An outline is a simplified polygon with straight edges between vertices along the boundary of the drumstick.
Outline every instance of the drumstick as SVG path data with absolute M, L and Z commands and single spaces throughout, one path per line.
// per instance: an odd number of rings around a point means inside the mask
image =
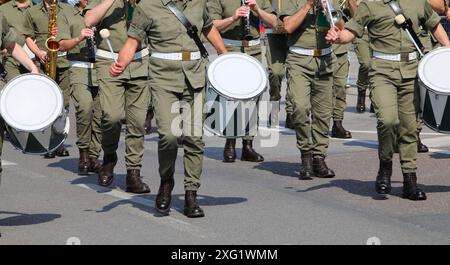
M 405 30 L 407 33 L 410 39 L 414 45 L 418 52 L 421 57 L 425 56 L 424 55 L 420 48 L 416 42 L 408 29 L 409 28 L 405 28 Z M 395 20 L 398 25 L 402 25 L 406 20 L 404 16 L 400 14 L 395 17 Z
M 118 62 L 113 49 L 111 43 L 109 39 L 110 35 L 110 31 L 107 29 L 103 29 L 99 32 L 101 37 L 106 40 L 108 46 L 111 53 L 111 55 L 115 62 L 118 63 Z

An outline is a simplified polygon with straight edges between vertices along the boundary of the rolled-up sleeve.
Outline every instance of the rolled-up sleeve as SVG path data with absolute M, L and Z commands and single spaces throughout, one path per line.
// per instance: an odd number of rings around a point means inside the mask
M 1 45 L 1 49 L 3 49 L 10 46 L 10 45 L 15 43 L 16 35 L 16 34 L 14 31 L 10 30 L 10 28 L 6 20 L 3 16 L 0 15 L 2 31 L 1 33 L 2 35 Z
M 363 36 L 364 32 L 364 28 L 368 25 L 370 17 L 370 11 L 367 5 L 363 2 L 358 6 L 358 7 L 357 11 L 355 15 L 351 20 L 346 23 L 345 28 L 353 32 L 360 38 Z
M 441 20 L 439 16 L 432 8 L 428 1 L 425 1 L 425 5 L 424 20 L 424 26 L 429 30 L 431 30 L 435 28 L 438 23 L 440 23 L 440 19 Z
M 212 20 L 218 20 L 222 19 L 222 12 L 223 14 L 222 6 L 219 0 L 208 0 L 207 3 L 207 12 Z
M 137 6 L 135 10 L 134 9 L 133 17 L 128 30 L 128 36 L 135 39 L 140 41 L 141 43 L 145 41 L 148 35 L 147 33 L 151 30 L 150 29 L 152 23 L 152 19 L 145 14 L 145 13 L 140 6 Z

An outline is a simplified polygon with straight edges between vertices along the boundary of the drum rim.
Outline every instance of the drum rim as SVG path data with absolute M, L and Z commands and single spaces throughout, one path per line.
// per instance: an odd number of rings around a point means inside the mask
M 431 86 L 432 84 L 428 82 L 423 80 L 421 73 L 424 73 L 424 68 L 426 64 L 432 56 L 434 56 L 444 51 L 449 51 L 450 53 L 450 47 L 439 47 L 435 49 L 434 49 L 426 54 L 420 61 L 418 67 L 417 75 L 418 75 L 419 86 L 432 91 L 436 94 L 441 95 L 450 95 L 450 89 L 447 91 L 439 91 L 435 89 Z
M 54 121 L 62 114 L 64 107 L 64 101 L 62 92 L 59 86 L 54 80 L 47 76 L 43 74 L 26 73 L 15 77 L 6 83 L 2 90 L 0 94 L 0 114 L 7 125 L 19 131 L 29 132 L 31 133 L 38 132 L 44 130 L 53 124 Z M 40 78 L 43 78 L 50 83 L 54 83 L 54 87 L 58 88 L 60 93 L 58 93 L 59 103 L 61 111 L 58 113 L 55 112 L 48 120 L 50 121 L 44 124 L 39 127 L 35 126 L 34 128 L 17 128 L 11 125 L 12 120 L 9 115 L 5 115 L 5 104 L 2 104 L 4 100 L 4 95 L 8 92 L 8 88 L 15 82 L 19 79 L 24 78 L 31 76 L 36 76 Z M 59 110 L 59 105 L 58 108 Z M 13 124 L 16 125 L 18 124 Z
M 220 55 L 209 64 L 207 71 L 208 87 L 212 88 L 218 94 L 228 99 L 233 100 L 251 100 L 259 97 L 266 91 L 268 83 L 267 71 L 263 67 L 262 63 L 255 58 L 247 54 L 238 52 L 229 52 L 225 54 Z M 261 75 L 264 79 L 264 84 L 258 93 L 248 94 L 252 96 L 242 97 L 238 97 L 225 94 L 218 90 L 214 84 L 214 80 L 210 79 L 211 74 L 210 73 L 216 64 L 217 64 L 226 57 L 230 57 L 231 56 L 237 56 L 244 57 L 254 62 L 258 67 L 262 75 Z

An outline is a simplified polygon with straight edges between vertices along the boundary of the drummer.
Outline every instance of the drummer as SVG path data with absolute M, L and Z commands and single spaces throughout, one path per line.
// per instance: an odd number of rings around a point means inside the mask
M 166 214 L 170 211 L 171 199 L 171 194 L 174 184 L 175 165 L 178 147 L 177 138 L 181 133 L 174 131 L 175 127 L 179 129 L 182 121 L 182 142 L 184 149 L 184 177 L 185 200 L 184 214 L 190 218 L 203 217 L 204 213 L 197 200 L 197 191 L 200 186 L 200 178 L 202 171 L 204 144 L 202 137 L 203 129 L 203 103 L 205 99 L 205 84 L 207 59 L 201 55 L 201 49 L 188 34 L 184 26 L 163 4 L 170 1 L 141 1 L 137 7 L 128 32 L 128 39 L 119 54 L 118 63 L 113 63 L 110 69 L 111 76 L 120 76 L 127 67 L 133 57 L 137 47 L 147 39 L 152 53 L 150 60 L 150 85 L 154 102 L 155 115 L 158 129 L 159 138 L 158 147 L 159 171 L 161 178 L 161 183 L 155 202 L 155 209 L 162 214 Z M 200 43 L 200 36 L 202 32 L 219 54 L 226 53 L 221 37 L 205 10 L 206 0 L 178 1 L 176 5 L 190 20 L 191 24 L 196 25 L 199 31 L 197 36 Z
M 329 31 L 326 39 L 338 43 L 348 43 L 356 37 L 361 37 L 364 31 L 364 27 L 367 26 L 373 52 L 370 71 L 371 81 L 371 97 L 378 120 L 377 126 L 379 143 L 378 151 L 380 164 L 375 186 L 377 193 L 382 194 L 388 194 L 391 190 L 392 159 L 397 127 L 400 162 L 404 180 L 403 197 L 412 200 L 425 200 L 427 194 L 417 187 L 416 164 L 417 149 L 416 118 L 416 110 L 414 104 L 414 92 L 416 81 L 418 62 L 417 50 L 405 31 L 394 20 L 395 15 L 391 6 L 380 1 L 363 1 L 358 7 L 355 17 L 347 23 L 344 30 L 334 28 Z M 446 46 L 450 45 L 448 37 L 440 23 L 440 18 L 433 10 L 427 0 L 419 0 L 415 1 L 398 0 L 399 5 L 409 9 L 402 9 L 405 17 L 411 19 L 414 28 L 423 27 L 431 32 L 441 45 Z M 413 35 L 417 31 L 412 30 Z
M 208 12 L 212 18 L 216 27 L 220 31 L 228 51 L 245 53 L 261 61 L 261 53 L 259 23 L 260 19 L 267 25 L 273 28 L 277 26 L 277 18 L 269 0 L 245 0 L 246 5 L 242 5 L 242 0 L 207 0 Z M 241 160 L 252 162 L 261 162 L 264 160 L 263 156 L 256 152 L 253 148 L 254 135 L 248 135 L 243 137 L 243 144 Z M 235 147 L 237 139 L 227 138 L 224 149 L 224 153 L 223 162 L 234 162 L 236 157 Z M 242 24 L 242 18 L 246 17 L 250 13 L 250 33 L 252 40 L 244 41 L 244 28 Z

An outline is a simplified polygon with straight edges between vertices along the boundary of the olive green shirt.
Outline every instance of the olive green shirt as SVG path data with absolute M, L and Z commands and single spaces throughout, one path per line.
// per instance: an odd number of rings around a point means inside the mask
M 346 28 L 355 33 L 358 37 L 362 37 L 364 32 L 364 27 L 367 27 L 370 40 L 369 44 L 372 51 L 376 51 L 389 54 L 410 53 L 416 51 L 415 47 L 406 33 L 394 20 L 395 16 L 394 12 L 387 3 L 387 0 L 375 0 L 371 1 L 363 1 L 358 7 L 355 17 L 346 24 Z M 412 20 L 414 30 L 418 34 L 420 33 L 419 24 L 425 29 L 431 30 L 441 21 L 436 12 L 433 11 L 427 0 L 417 0 L 413 1 L 407 0 L 397 0 L 406 17 Z M 415 61 L 398 63 L 403 78 L 415 78 L 417 69 L 417 60 Z
M 6 3 L 0 6 L 0 13 L 4 16 L 7 21 L 10 28 L 16 32 L 17 39 L 15 40 L 19 45 L 23 46 L 25 43 L 25 37 L 24 33 L 25 31 L 24 26 L 26 10 L 32 7 L 30 5 L 26 8 L 18 8 L 16 1 L 12 0 L 12 1 Z
M 208 12 L 213 20 L 219 20 L 227 18 L 233 16 L 238 8 L 242 6 L 242 0 L 208 0 L 207 2 Z M 238 19 L 221 32 L 222 37 L 226 39 L 238 40 L 242 40 L 243 36 L 242 23 L 240 19 Z M 254 11 L 250 11 L 250 32 L 254 39 L 259 39 L 260 35 L 259 22 L 259 17 Z M 255 0 L 261 9 L 269 13 L 275 13 L 269 0 Z
M 48 14 L 47 9 L 43 1 L 42 3 L 30 7 L 27 11 L 25 15 L 24 30 L 24 35 L 31 38 L 36 41 L 36 45 L 42 50 L 47 51 L 45 44 L 48 37 Z M 72 11 L 73 7 L 70 6 L 70 5 L 58 2 L 57 9 L 57 25 L 63 23 L 62 18 L 64 18 L 64 14 Z M 58 57 L 57 62 L 57 68 L 65 68 L 70 67 L 66 56 Z M 58 28 L 58 35 L 62 33 Z
M 1 13 L 0 15 L 0 31 L 1 35 L 0 44 L 0 49 L 4 49 L 15 43 L 16 37 L 17 39 L 16 34 L 14 31 L 10 30 L 10 26 L 9 26 L 7 21 L 3 15 Z
M 96 27 L 97 31 L 99 32 L 103 29 L 108 29 L 110 32 L 110 40 L 112 48 L 116 54 L 118 53 L 125 43 L 128 37 L 127 32 L 128 27 L 129 29 L 128 16 L 128 6 L 125 1 L 120 0 L 116 0 L 108 10 L 104 17 Z M 106 40 L 99 36 L 96 39 L 97 48 L 102 50 L 109 51 L 109 47 Z M 83 12 L 86 12 L 94 8 L 102 2 L 102 0 L 91 0 L 88 5 Z M 144 0 L 143 2 L 154 2 L 160 2 L 160 0 Z M 141 48 L 137 49 L 140 50 L 148 45 L 144 42 L 143 42 Z
M 302 23 L 293 33 L 289 35 L 288 44 L 290 46 L 308 49 L 316 49 L 314 48 L 323 49 L 332 46 L 329 42 L 324 39 L 330 27 L 330 25 L 326 18 L 321 6 L 315 6 L 310 9 L 306 15 Z M 297 13 L 299 9 L 305 5 L 307 1 L 305 0 L 286 0 L 281 16 L 283 18 L 286 16 L 291 16 Z M 338 0 L 334 0 L 333 5 L 335 10 L 339 10 Z
M 138 40 L 143 44 L 147 40 L 151 51 L 166 53 L 177 53 L 185 51 L 195 52 L 199 50 L 193 39 L 188 36 L 186 29 L 168 8 L 164 6 L 169 0 L 156 0 L 150 1 L 146 0 L 140 2 L 134 12 L 130 27 L 128 31 L 128 36 Z M 205 87 L 207 59 L 188 61 L 175 61 L 150 57 L 150 67 L 149 80 L 151 88 L 161 88 L 176 92 L 182 92 L 185 87 L 186 78 L 191 86 L 196 89 Z M 183 12 L 190 22 L 199 29 L 199 37 L 202 31 L 208 30 L 213 26 L 212 21 L 206 11 L 206 0 L 180 0 L 174 1 L 179 9 Z

